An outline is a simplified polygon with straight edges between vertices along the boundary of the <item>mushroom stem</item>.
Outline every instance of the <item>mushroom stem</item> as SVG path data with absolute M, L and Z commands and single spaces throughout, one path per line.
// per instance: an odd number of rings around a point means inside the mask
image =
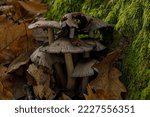
M 89 31 L 89 36 L 90 38 L 94 38 L 94 31 L 92 30 Z
M 72 27 L 71 26 L 69 34 L 69 38 L 74 38 L 75 33 L 75 29 L 76 28 Z
M 49 44 L 50 44 L 55 41 L 53 40 L 55 39 L 54 36 L 54 30 L 53 29 L 49 27 L 48 30 L 48 34 Z
M 72 74 L 74 69 L 72 57 L 70 53 L 65 53 L 65 56 L 64 54 L 65 58 L 66 66 L 68 78 L 67 84 L 67 88 L 71 90 L 74 90 L 75 84 L 75 80 L 76 79 L 72 78 Z
M 85 93 L 86 92 L 86 88 L 88 84 L 89 80 L 89 77 L 83 77 L 82 82 L 82 88 L 81 89 L 82 93 Z
M 64 76 L 64 74 L 61 66 L 60 63 L 56 63 L 55 65 L 54 63 L 54 67 L 56 71 L 56 80 L 58 84 L 60 87 L 61 88 L 65 88 L 66 84 L 65 74 Z
M 89 80 L 89 77 L 83 77 L 82 80 L 82 88 L 81 89 L 82 93 L 85 93 L 86 92 L 86 88 L 88 84 Z M 86 58 L 84 59 L 89 58 L 90 58 L 90 53 L 89 52 L 85 52 L 83 56 L 83 58 Z

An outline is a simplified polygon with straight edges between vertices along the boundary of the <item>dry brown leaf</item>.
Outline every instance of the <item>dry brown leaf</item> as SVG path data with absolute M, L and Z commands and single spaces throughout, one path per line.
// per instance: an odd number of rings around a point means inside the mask
M 29 70 L 27 70 L 30 75 L 35 79 L 36 83 L 36 85 L 34 85 L 34 90 L 36 97 L 39 97 L 41 99 L 45 98 L 46 99 L 53 99 L 55 97 L 55 93 L 50 87 L 50 79 L 51 81 L 50 76 L 50 74 L 46 73 L 44 73 L 44 69 L 41 67 L 37 68 L 34 64 L 31 64 L 28 69 Z
M 6 20 L 5 20 L 1 22 L 0 23 L 0 63 L 2 62 L 6 62 L 10 60 L 11 60 L 11 56 L 7 56 L 5 55 L 9 55 L 10 52 L 13 53 L 13 57 L 14 55 L 16 56 L 20 55 L 23 52 L 28 50 L 28 51 L 33 49 L 38 46 L 37 45 L 34 41 L 32 35 L 32 31 L 27 28 L 26 26 L 27 24 L 22 23 L 18 25 L 19 24 L 15 24 L 10 22 Z M 8 52 L 9 50 L 9 54 Z
M 63 92 L 60 98 L 59 96 L 59 100 L 72 100 L 71 97 L 70 97 L 64 93 Z
M 22 7 L 18 2 L 18 0 L 7 0 L 7 4 L 12 5 L 13 5 L 14 8 L 11 12 L 10 10 L 10 14 L 12 11 L 12 16 L 15 21 L 19 19 L 23 18 L 23 16 L 25 16 L 27 14 L 24 8 L 22 8 Z
M 116 68 L 112 65 L 117 58 L 118 58 L 120 54 L 120 50 L 115 50 L 117 51 L 114 51 L 108 54 L 102 61 L 97 64 L 94 65 L 94 67 L 98 69 L 99 72 L 97 78 L 94 80 L 90 82 L 90 86 L 97 91 L 99 90 L 103 90 L 105 95 L 106 99 L 121 99 L 121 92 L 126 92 L 126 89 L 122 82 L 120 82 L 119 77 L 121 76 L 121 72 Z
M 33 86 L 35 96 L 40 98 L 41 100 L 44 96 L 44 89 L 43 85 L 37 85 Z
M 15 56 L 11 50 L 10 49 L 6 49 L 1 52 L 0 53 L 0 63 L 5 64 L 9 64 L 15 57 Z
M 18 1 L 22 7 L 31 13 L 35 14 L 38 13 L 43 13 L 47 11 L 48 10 L 47 5 L 41 3 L 29 1 Z
M 9 66 L 7 70 L 7 73 L 9 73 L 13 72 L 18 69 L 21 68 L 19 67 L 28 63 L 30 59 L 30 52 L 26 52 L 21 54 L 17 57 L 17 58 L 13 60 L 11 64 Z
M 40 3 L 43 1 L 41 0 L 28 0 L 30 1 Z
M 4 65 L 0 65 L 0 81 L 3 81 L 5 78 L 7 74 L 6 75 L 7 67 L 2 66 Z
M 13 95 L 9 90 L 5 89 L 2 83 L 0 81 L 0 100 L 10 100 L 15 99 Z
M 27 70 L 30 75 L 34 78 L 38 86 L 39 85 L 44 85 L 46 81 L 50 79 L 50 75 L 45 73 L 44 73 L 42 68 L 36 68 L 38 67 L 33 64 L 31 64 Z
M 3 84 L 3 80 L 4 82 L 7 78 L 8 80 L 8 77 L 6 73 L 7 69 L 8 68 L 0 65 L 0 99 L 4 99 L 2 100 L 9 99 L 15 99 L 12 93 L 11 91 L 10 93 L 10 89 L 9 91 Z

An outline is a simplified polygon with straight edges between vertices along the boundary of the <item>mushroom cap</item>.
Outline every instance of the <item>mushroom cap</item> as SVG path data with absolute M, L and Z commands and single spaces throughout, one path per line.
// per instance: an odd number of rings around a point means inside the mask
M 83 42 L 79 44 L 81 45 L 74 45 L 72 44 L 70 39 L 67 39 L 61 38 L 57 40 L 48 46 L 41 49 L 43 51 L 50 53 L 79 53 L 88 52 L 92 50 L 93 50 L 93 46 L 91 45 L 89 45 L 82 41 Z
M 48 31 L 43 29 L 44 28 L 35 28 L 32 30 L 32 34 L 35 39 L 35 40 L 40 41 L 46 41 L 48 37 Z
M 38 28 L 51 27 L 52 28 L 61 29 L 59 22 L 55 21 L 45 21 L 41 20 L 43 21 L 38 21 L 34 23 L 29 25 L 28 27 L 29 29 Z
M 72 77 L 85 77 L 94 75 L 94 69 L 91 67 L 98 61 L 94 59 L 85 59 L 81 61 L 75 66 L 75 67 L 74 71 L 72 75 Z
M 72 13 L 68 13 L 63 16 L 60 23 L 62 27 L 66 25 L 66 23 L 69 27 L 73 27 L 78 28 L 78 26 L 75 20 L 75 19 L 78 15 L 82 15 L 81 14 L 80 12 L 70 12 Z
M 96 51 L 101 51 L 107 48 L 99 42 L 99 41 L 91 39 L 88 39 L 84 40 L 86 44 L 88 44 L 95 47 L 94 48 L 93 50 Z
M 108 24 L 97 18 L 91 16 L 87 16 L 85 15 L 86 18 L 88 22 L 88 24 L 83 30 L 87 31 L 92 30 L 97 30 L 102 28 L 113 27 L 112 25 Z
M 30 58 L 30 53 L 28 52 L 24 52 L 26 53 L 21 54 L 15 59 L 14 59 L 12 63 L 8 66 L 7 73 L 11 73 L 18 69 L 23 65 L 27 64 L 29 62 Z
M 45 52 L 40 51 L 40 49 L 43 47 L 41 46 L 35 50 L 30 57 L 32 62 L 33 62 L 38 65 L 44 66 L 48 68 L 50 68 L 51 65 L 59 62 L 63 63 L 64 62 L 62 58 L 59 56 L 54 54 L 50 54 Z

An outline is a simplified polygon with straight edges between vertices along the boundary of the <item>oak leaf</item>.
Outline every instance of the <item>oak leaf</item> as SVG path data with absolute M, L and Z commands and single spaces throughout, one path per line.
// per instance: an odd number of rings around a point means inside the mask
M 7 89 L 8 88 L 4 86 L 3 81 L 7 79 L 7 77 L 8 77 L 6 73 L 7 69 L 8 68 L 1 65 L 0 66 L 0 99 L 4 100 L 9 99 L 15 99 L 15 98 L 11 91 Z
M 93 66 L 94 67 L 99 71 L 97 78 L 90 82 L 90 84 L 91 88 L 95 90 L 96 92 L 100 90 L 102 90 L 103 91 L 104 99 L 122 99 L 121 96 L 121 92 L 126 92 L 126 89 L 124 85 L 119 79 L 120 75 L 121 77 L 121 72 L 116 68 L 112 65 L 119 56 L 121 51 L 120 50 L 116 50 L 112 52 L 107 55 L 102 61 L 98 63 Z

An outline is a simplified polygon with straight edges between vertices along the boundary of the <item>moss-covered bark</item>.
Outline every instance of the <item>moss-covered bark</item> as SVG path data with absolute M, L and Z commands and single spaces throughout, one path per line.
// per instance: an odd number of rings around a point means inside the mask
M 48 13 L 45 15 L 50 19 L 58 19 L 64 14 L 68 12 L 75 11 L 80 11 L 87 14 L 98 17 L 109 23 L 114 24 L 115 24 L 115 28 L 117 32 L 126 37 L 127 37 L 128 41 L 130 42 L 128 48 L 127 47 L 125 52 L 124 50 L 124 55 L 123 60 L 121 64 L 121 69 L 123 74 L 122 79 L 124 80 L 127 87 L 128 91 L 127 99 L 150 99 L 150 11 L 150 1 L 148 0 L 45 0 L 43 1 L 48 3 L 50 8 Z M 120 36 L 115 36 L 117 41 Z

